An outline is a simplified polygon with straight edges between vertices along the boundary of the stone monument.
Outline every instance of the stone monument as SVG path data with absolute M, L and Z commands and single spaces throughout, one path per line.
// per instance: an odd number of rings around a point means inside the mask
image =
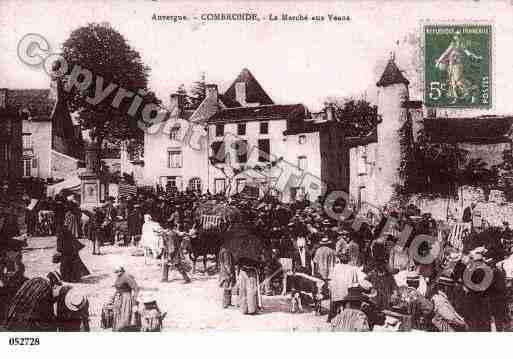
M 100 190 L 101 186 L 100 171 L 100 162 L 99 158 L 100 148 L 96 142 L 91 142 L 86 147 L 85 154 L 86 170 L 79 176 L 81 181 L 81 207 L 85 209 L 90 209 L 100 206 Z

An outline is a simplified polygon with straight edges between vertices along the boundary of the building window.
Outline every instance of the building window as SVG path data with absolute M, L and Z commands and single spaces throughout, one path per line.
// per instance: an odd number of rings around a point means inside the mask
M 215 194 L 220 194 L 224 193 L 225 189 L 225 179 L 221 178 L 217 178 L 219 179 L 215 179 L 214 184 L 214 190 Z
M 241 193 L 244 188 L 246 184 L 246 179 L 244 178 L 240 178 L 236 180 L 236 191 L 237 193 Z
M 23 177 L 31 177 L 32 161 L 32 159 L 24 159 L 23 162 Z
M 30 133 L 23 133 L 22 137 L 22 141 L 23 149 L 30 149 L 32 148 L 31 135 Z
M 307 157 L 305 156 L 299 156 L 298 159 L 298 168 L 303 171 L 306 170 L 307 166 Z
M 216 124 L 215 130 L 216 132 L 216 137 L 219 137 L 224 136 L 224 124 Z
M 178 191 L 182 189 L 182 177 L 178 176 L 167 176 L 169 177 L 164 177 L 164 181 L 165 187 L 167 192 L 172 191 Z
M 225 150 L 224 143 L 221 141 L 216 141 L 211 144 L 212 149 L 212 157 L 214 157 L 215 161 L 215 162 L 224 163 L 225 161 Z
M 242 163 L 246 163 L 247 159 L 248 145 L 246 140 L 241 140 L 234 143 L 237 155 L 237 162 Z
M 301 144 L 305 144 L 306 142 L 306 135 L 300 135 L 298 139 L 298 143 Z
M 180 127 L 179 126 L 175 126 L 171 128 L 170 133 L 170 140 L 175 141 L 177 141 L 179 136 Z
M 268 122 L 261 122 L 260 125 L 260 134 L 268 134 L 269 129 L 269 125 Z
M 268 139 L 259 139 L 258 142 L 259 156 L 258 161 L 263 162 L 269 162 L 270 160 L 270 155 L 269 157 L 270 151 L 270 140 Z
M 367 194 L 366 187 L 362 186 L 358 188 L 357 208 L 357 209 L 361 209 L 363 204 L 365 204 L 367 200 Z
M 22 137 L 22 149 L 25 150 L 31 150 L 32 148 L 31 134 L 23 134 Z
M 290 190 L 290 197 L 291 201 L 300 200 L 304 199 L 305 197 L 305 187 L 291 187 Z
M 366 173 L 366 149 L 365 147 L 362 147 L 358 148 L 358 164 L 357 162 L 358 170 L 358 175 L 365 175 Z
M 168 168 L 181 168 L 182 166 L 182 155 L 181 151 L 177 150 L 169 150 L 168 153 Z
M 237 126 L 237 134 L 240 135 L 246 135 L 246 123 L 239 123 Z
M 196 177 L 189 179 L 189 189 L 195 192 L 201 192 L 201 179 L 197 177 Z

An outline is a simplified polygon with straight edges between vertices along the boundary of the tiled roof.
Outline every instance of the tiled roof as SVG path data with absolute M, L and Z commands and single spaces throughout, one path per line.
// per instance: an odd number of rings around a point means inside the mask
M 228 108 L 218 112 L 208 120 L 209 123 L 216 122 L 232 122 L 254 120 L 265 120 L 286 119 L 288 120 L 298 118 L 305 118 L 309 116 L 307 108 L 301 104 L 294 104 L 292 105 L 270 105 L 251 107 L 246 107 Z
M 385 87 L 390 85 L 402 83 L 408 85 L 409 82 L 403 75 L 396 65 L 394 60 L 390 60 L 387 65 L 380 79 L 376 85 L 379 87 Z
M 345 140 L 346 145 L 349 147 L 354 147 L 366 145 L 368 144 L 377 142 L 377 127 L 375 127 L 369 134 L 363 137 L 347 137 Z
M 19 113 L 19 111 L 28 110 L 34 119 L 49 119 L 50 116 L 55 105 L 55 100 L 50 98 L 50 89 L 7 89 L 7 106 L 6 110 L 12 113 Z
M 513 117 L 499 116 L 481 116 L 483 117 L 463 118 L 424 118 L 424 128 L 429 140 L 433 142 L 462 143 L 496 143 L 509 142 L 513 123 Z
M 220 98 L 227 107 L 239 107 L 243 104 L 238 103 L 236 97 L 236 83 L 242 82 L 246 83 L 246 103 L 257 103 L 261 105 L 271 105 L 275 103 L 272 100 L 260 85 L 248 69 L 244 68 L 235 80 L 227 90 Z
M 298 121 L 296 126 L 291 126 L 293 127 L 289 128 L 282 133 L 286 136 L 290 135 L 294 135 L 306 133 L 318 132 L 325 124 L 326 123 L 316 123 L 304 121 L 300 122 Z

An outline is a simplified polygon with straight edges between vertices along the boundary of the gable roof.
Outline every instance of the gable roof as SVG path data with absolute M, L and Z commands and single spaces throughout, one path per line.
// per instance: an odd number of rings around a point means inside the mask
M 25 110 L 29 111 L 31 117 L 35 120 L 49 120 L 56 102 L 55 100 L 50 97 L 50 89 L 7 89 L 7 98 L 5 111 L 15 115 Z
M 241 107 L 242 105 L 237 101 L 236 96 L 236 83 L 243 82 L 246 84 L 246 103 L 258 103 L 261 105 L 273 105 L 274 103 L 255 78 L 250 71 L 246 68 L 244 68 L 231 85 L 221 97 L 222 102 L 228 107 Z
M 513 116 L 480 116 L 482 117 L 464 118 L 424 118 L 424 129 L 427 136 L 430 141 L 438 143 L 446 142 L 447 143 L 469 143 L 484 144 L 503 143 L 511 141 L 510 136 L 513 124 Z
M 305 118 L 309 116 L 308 109 L 302 104 L 294 104 L 290 105 L 269 105 L 250 107 L 227 108 L 218 112 L 210 118 L 207 122 L 212 123 L 239 122 L 245 122 L 253 120 L 255 121 L 278 120 L 282 119 L 291 120 L 298 118 Z
M 402 83 L 409 86 L 409 81 L 404 77 L 402 73 L 398 68 L 393 59 L 391 59 L 387 64 L 383 73 L 380 79 L 376 84 L 379 87 L 386 87 L 391 85 L 396 84 Z

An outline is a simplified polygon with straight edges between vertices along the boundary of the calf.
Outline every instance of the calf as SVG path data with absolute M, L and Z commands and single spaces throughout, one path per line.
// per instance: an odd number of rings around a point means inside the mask
M 317 315 L 321 315 L 321 304 L 322 300 L 327 299 L 328 295 L 327 282 L 323 280 L 304 273 L 292 273 L 287 276 L 287 281 L 286 288 L 291 294 L 291 311 L 294 312 L 303 310 L 303 300 L 305 299 L 311 302 Z

